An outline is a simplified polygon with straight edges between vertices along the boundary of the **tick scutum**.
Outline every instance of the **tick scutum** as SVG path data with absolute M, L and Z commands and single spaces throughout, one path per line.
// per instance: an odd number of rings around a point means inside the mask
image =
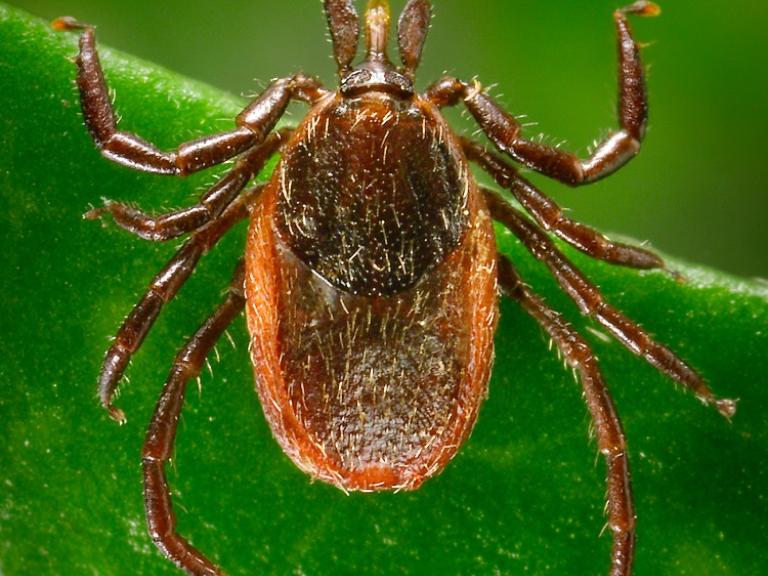
M 276 175 L 279 188 L 276 222 L 278 234 L 299 258 L 334 286 L 359 295 L 391 295 L 412 287 L 432 268 L 441 262 L 459 243 L 468 226 L 468 175 L 466 162 L 456 140 L 445 138 L 448 128 L 430 103 L 396 99 L 384 93 L 372 93 L 349 99 L 338 95 L 319 105 L 297 132 Z

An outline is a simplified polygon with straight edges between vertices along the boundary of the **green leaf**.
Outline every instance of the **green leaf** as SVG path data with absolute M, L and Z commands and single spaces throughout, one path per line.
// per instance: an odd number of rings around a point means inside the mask
M 0 239 L 2 247 L 0 283 L 0 573 L 10 576 L 32 574 L 176 574 L 176 569 L 156 552 L 145 531 L 139 461 L 143 432 L 176 349 L 219 301 L 237 256 L 243 252 L 244 227 L 236 229 L 203 262 L 189 283 L 166 309 L 132 366 L 120 403 L 130 421 L 120 428 L 108 419 L 95 399 L 95 380 L 109 337 L 176 246 L 145 243 L 115 228 L 81 220 L 82 213 L 105 197 L 134 202 L 149 210 L 190 204 L 212 178 L 211 173 L 183 180 L 138 174 L 104 160 L 96 151 L 81 120 L 71 57 L 76 53 L 76 35 L 53 33 L 45 23 L 0 5 Z M 238 347 L 220 346 L 221 358 L 203 378 L 201 395 L 190 393 L 179 432 L 176 460 L 169 472 L 181 531 L 231 574 L 552 574 L 606 574 L 611 540 L 603 534 L 604 469 L 587 434 L 588 420 L 578 386 L 562 367 L 537 326 L 513 303 L 504 301 L 497 339 L 497 358 L 488 398 L 474 434 L 443 474 L 413 493 L 348 495 L 311 480 L 292 465 L 271 438 L 254 391 L 243 320 L 230 330 Z M 628 435 L 638 518 L 637 576 L 767 574 L 764 536 L 768 530 L 766 380 L 768 341 L 768 288 L 674 261 L 691 281 L 681 285 L 663 273 L 618 269 L 568 253 L 603 289 L 608 298 L 704 373 L 719 395 L 741 398 L 740 410 L 731 424 L 674 387 L 671 382 L 580 318 L 543 269 L 507 233 L 499 233 L 500 247 L 513 258 L 525 279 L 576 324 L 595 346 Z M 164 147 L 230 127 L 243 101 L 102 47 L 103 60 L 125 127 Z

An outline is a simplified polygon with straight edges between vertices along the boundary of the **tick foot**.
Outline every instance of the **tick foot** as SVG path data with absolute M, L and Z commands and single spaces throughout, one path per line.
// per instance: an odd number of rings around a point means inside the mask
M 107 411 L 111 419 L 118 423 L 120 426 L 124 425 L 127 421 L 125 414 L 121 409 L 117 408 L 111 404 L 104 405 L 104 407 Z
M 56 19 L 51 22 L 51 27 L 57 31 L 66 31 L 81 30 L 91 28 L 93 26 L 79 21 L 73 17 L 69 16 L 64 16 Z
M 619 13 L 624 14 L 633 14 L 644 17 L 655 17 L 661 15 L 661 7 L 655 3 L 645 0 L 639 0 L 632 4 L 618 10 Z
M 717 409 L 725 418 L 729 420 L 735 415 L 737 407 L 738 399 L 719 399 L 714 403 Z

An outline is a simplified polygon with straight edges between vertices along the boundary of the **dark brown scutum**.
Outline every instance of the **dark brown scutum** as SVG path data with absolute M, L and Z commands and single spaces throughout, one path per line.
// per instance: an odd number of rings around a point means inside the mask
M 287 245 L 311 268 L 335 286 L 356 294 L 385 295 L 408 289 L 458 245 L 467 226 L 467 170 L 455 140 L 446 138 L 448 126 L 434 120 L 435 108 L 427 104 L 417 105 L 381 95 L 357 98 L 335 98 L 320 105 L 310 120 L 299 127 L 276 173 L 280 192 L 275 225 Z

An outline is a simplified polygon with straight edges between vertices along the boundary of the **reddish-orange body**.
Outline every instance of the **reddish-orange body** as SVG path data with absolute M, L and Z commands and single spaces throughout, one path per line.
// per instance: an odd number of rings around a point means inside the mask
M 491 220 L 460 147 L 435 105 L 415 95 L 407 98 L 374 91 L 352 97 L 333 92 L 317 103 L 283 150 L 281 160 L 252 215 L 246 255 L 246 306 L 258 392 L 268 421 L 281 447 L 300 468 L 345 490 L 413 489 L 444 468 L 470 432 L 485 394 L 492 361 L 496 316 L 496 252 Z

